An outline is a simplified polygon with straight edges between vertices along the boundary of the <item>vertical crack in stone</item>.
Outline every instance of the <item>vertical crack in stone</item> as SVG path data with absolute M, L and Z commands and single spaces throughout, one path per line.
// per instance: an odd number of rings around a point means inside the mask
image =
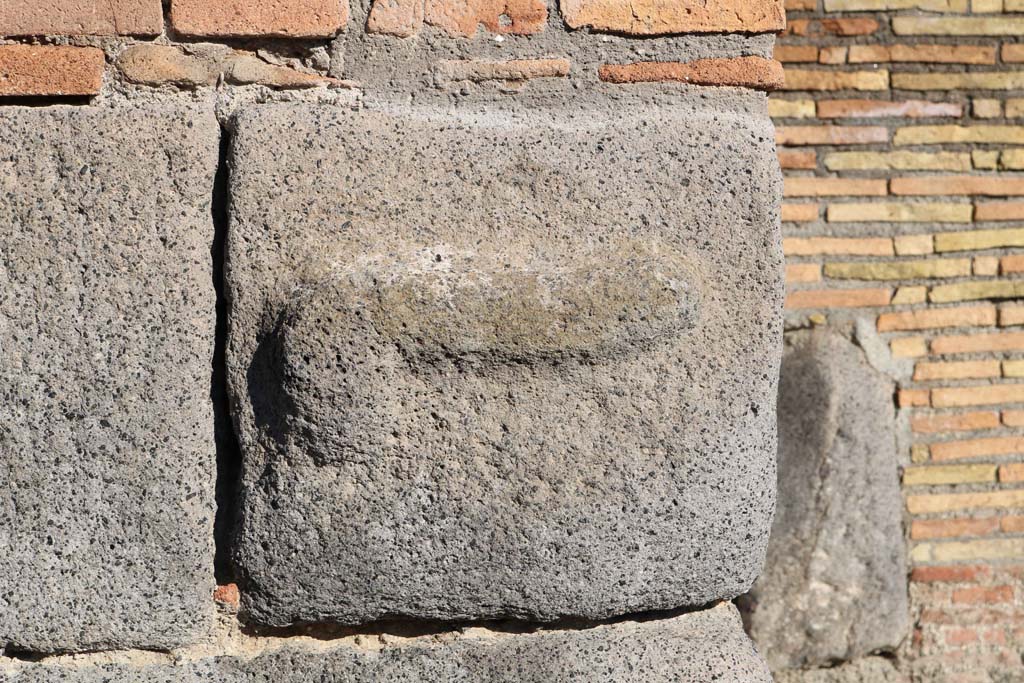
M 232 423 L 227 386 L 225 358 L 228 314 L 224 283 L 225 248 L 228 226 L 228 174 L 227 157 L 230 144 L 230 130 L 222 127 L 218 168 L 214 182 L 211 208 L 213 231 L 211 250 L 213 284 L 216 297 L 216 314 L 215 343 L 212 366 L 210 395 L 214 413 L 214 428 L 217 462 L 215 537 L 215 575 L 218 585 L 235 581 L 235 572 L 230 559 L 231 541 L 237 515 L 237 500 L 241 466 L 241 453 Z

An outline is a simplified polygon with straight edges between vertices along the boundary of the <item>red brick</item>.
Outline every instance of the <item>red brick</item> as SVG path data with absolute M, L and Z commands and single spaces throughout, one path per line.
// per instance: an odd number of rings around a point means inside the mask
M 931 342 L 932 352 L 937 354 L 974 353 L 1004 351 L 1019 351 L 1024 350 L 1024 332 L 1003 332 L 997 333 L 938 337 Z
M 1015 463 L 1011 464 L 1003 465 L 999 468 L 999 481 L 1002 483 L 1017 483 L 1024 482 L 1024 463 Z
M 121 35 L 150 36 L 159 35 L 164 27 L 161 0 L 5 0 L 0 3 L 0 36 L 65 35 Z
M 925 309 L 887 313 L 878 316 L 877 329 L 881 332 L 901 330 L 914 330 L 964 326 L 979 326 L 996 325 L 996 307 L 990 304 L 975 306 Z
M 920 100 L 892 101 L 860 99 L 846 99 L 844 100 L 824 100 L 818 102 L 818 116 L 823 119 L 842 118 L 872 118 L 895 117 L 913 118 L 934 117 L 960 117 L 963 113 L 963 105 L 957 103 L 939 102 L 931 102 Z
M 790 21 L 786 32 L 793 35 L 804 36 L 823 36 L 827 35 L 844 36 L 853 36 L 868 35 L 877 31 L 880 26 L 878 20 L 867 18 L 834 18 L 821 20 L 795 19 Z
M 888 289 L 844 289 L 840 290 L 808 290 L 793 292 L 786 297 L 786 309 L 878 307 L 887 305 L 891 299 L 892 291 Z
M 957 589 L 953 591 L 952 598 L 953 604 L 999 604 L 1013 601 L 1014 591 L 1013 586 L 977 586 Z
M 916 364 L 913 380 L 918 381 L 925 381 L 961 379 L 996 378 L 1001 376 L 1001 365 L 999 360 L 970 360 L 972 361 L 940 362 L 924 362 Z
M 704 0 L 675 0 L 668 2 L 657 0 L 560 0 L 561 11 L 566 23 L 572 28 L 590 27 L 600 31 L 620 32 L 635 35 L 662 35 L 683 33 L 734 32 L 754 33 L 781 31 L 785 25 L 785 15 L 782 0 L 717 0 L 711 3 Z
M 525 35 L 538 33 L 544 30 L 547 19 L 547 6 L 545 0 L 426 0 L 424 15 L 426 23 L 439 28 L 454 36 L 468 37 L 474 35 L 481 24 L 489 33 L 502 34 Z
M 955 628 L 946 632 L 945 637 L 946 644 L 956 646 L 969 644 L 979 641 L 978 632 L 974 629 L 964 628 Z
M 848 62 L 853 63 L 907 62 L 975 64 L 995 64 L 996 50 L 992 46 L 952 45 L 855 45 L 850 47 Z
M 912 431 L 919 433 L 930 433 L 960 431 L 969 431 L 996 428 L 1000 426 L 1000 418 L 999 413 L 991 411 L 954 414 L 923 416 L 914 416 L 911 421 Z
M 991 405 L 1003 403 L 1017 403 L 1024 402 L 1024 383 L 1020 384 L 996 384 L 972 387 L 937 388 L 932 391 L 932 399 L 934 407 L 947 407 L 981 405 Z
M 101 86 L 105 62 L 103 51 L 96 48 L 83 47 L 17 45 L 2 45 L 0 49 L 0 96 L 16 97 L 25 96 L 87 96 L 97 94 Z
M 776 128 L 776 142 L 781 145 L 839 145 L 885 143 L 889 142 L 889 129 L 879 126 L 839 126 L 825 125 L 823 126 L 781 126 Z
M 975 208 L 975 213 L 974 217 L 976 221 L 1009 221 L 1024 220 L 1024 202 L 1020 201 L 1007 201 L 1005 202 L 987 202 L 978 204 Z
M 942 582 L 949 583 L 973 582 L 981 578 L 987 577 L 991 571 L 988 567 L 981 565 L 952 565 L 948 566 L 935 566 L 915 567 L 911 573 L 911 581 L 922 583 Z
M 930 391 L 926 389 L 899 389 L 897 397 L 898 406 L 902 408 L 911 407 L 928 407 L 930 404 Z
M 821 280 L 821 266 L 818 264 L 786 264 L 785 277 L 787 283 L 796 283 L 817 282 Z
M 819 206 L 816 204 L 800 204 L 784 203 L 781 208 L 781 220 L 787 222 L 812 222 L 818 219 L 819 215 Z
M 1024 516 L 1016 515 L 1003 517 L 1000 523 L 1001 530 L 1006 533 L 1020 533 L 1024 532 Z
M 240 600 L 240 595 L 238 587 L 235 583 L 228 583 L 230 584 L 218 585 L 214 591 L 213 596 L 214 601 L 228 606 L 238 608 Z
M 999 519 L 994 517 L 975 519 L 968 518 L 962 519 L 916 520 L 912 521 L 910 537 L 914 540 L 920 540 L 963 537 L 968 536 L 980 536 L 994 533 L 999 530 Z
M 817 154 L 813 151 L 789 150 L 779 149 L 778 156 L 781 168 L 786 169 L 813 169 L 817 167 Z
M 1024 179 L 981 176 L 952 175 L 948 176 L 917 176 L 891 179 L 891 192 L 896 195 L 970 195 L 1007 196 L 1024 195 Z
M 1004 44 L 1002 48 L 1002 60 L 1009 63 L 1019 63 L 1024 62 L 1024 43 L 1015 43 L 1013 44 Z
M 809 237 L 785 237 L 783 241 L 783 251 L 788 256 L 837 255 L 857 255 L 888 256 L 894 253 L 893 243 L 891 239 L 866 237 L 860 238 Z
M 930 448 L 933 461 L 946 461 L 959 459 L 1024 453 L 1024 436 L 1006 436 L 947 442 L 931 444 Z M 934 393 L 955 391 L 955 389 L 942 389 Z
M 1004 274 L 1013 273 L 1019 273 L 1024 272 L 1024 254 L 1001 257 L 1000 262 L 1000 272 Z
M 175 30 L 184 35 L 217 37 L 244 36 L 268 36 L 298 38 L 319 38 L 332 37 L 342 29 L 348 20 L 348 0 L 275 0 L 271 3 L 251 0 L 172 0 L 171 20 Z
M 670 81 L 697 85 L 746 87 L 762 90 L 773 90 L 781 86 L 783 79 L 782 65 L 776 61 L 754 56 L 733 58 L 703 59 L 690 62 L 640 62 L 628 64 L 606 64 L 600 67 L 599 76 L 602 81 L 621 84 L 632 83 L 663 82 Z

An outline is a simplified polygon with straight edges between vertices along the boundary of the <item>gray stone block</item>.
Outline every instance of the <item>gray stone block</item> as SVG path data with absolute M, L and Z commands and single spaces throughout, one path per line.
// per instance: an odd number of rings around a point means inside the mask
M 767 668 L 742 630 L 737 612 L 727 603 L 713 609 L 663 620 L 623 623 L 578 630 L 543 631 L 531 634 L 499 633 L 476 628 L 464 633 L 423 638 L 383 646 L 366 637 L 361 648 L 350 641 L 288 644 L 273 640 L 218 657 L 168 657 L 140 655 L 132 660 L 92 664 L 87 661 L 49 664 L 22 664 L 0 671 L 1 683 L 189 683 L 213 681 L 220 683 L 302 683 L 325 680 L 334 683 L 418 683 L 425 680 L 452 683 L 566 683 L 584 681 L 591 683 L 771 683 Z
M 779 500 L 765 570 L 749 597 L 751 634 L 774 670 L 828 665 L 880 650 L 895 650 L 909 630 L 909 617 L 905 543 L 902 525 L 902 501 L 895 447 L 894 382 L 872 368 L 860 348 L 833 331 L 817 330 L 787 333 L 779 390 Z
M 218 155 L 219 127 L 208 107 L 161 104 L 155 110 L 124 106 L 105 109 L 62 107 L 5 109 L 0 134 L 0 424 L 0 647 L 41 652 L 126 647 L 162 648 L 193 641 L 207 626 L 211 607 L 215 462 L 209 392 L 215 318 L 210 249 L 212 240 L 211 195 Z
M 712 602 L 744 593 L 761 569 L 774 499 L 774 418 L 782 288 L 778 209 L 780 186 L 772 129 L 761 94 L 692 95 L 665 106 L 635 101 L 525 111 L 389 109 L 355 111 L 274 105 L 250 108 L 237 118 L 231 155 L 231 215 L 227 278 L 231 305 L 227 371 L 244 460 L 242 511 L 235 558 L 243 574 L 243 607 L 252 621 L 276 627 L 301 622 L 360 623 L 384 619 L 595 618 Z
M 909 683 L 911 678 L 897 669 L 890 660 L 880 657 L 867 657 L 827 668 L 804 670 L 786 670 L 775 672 L 775 683 Z

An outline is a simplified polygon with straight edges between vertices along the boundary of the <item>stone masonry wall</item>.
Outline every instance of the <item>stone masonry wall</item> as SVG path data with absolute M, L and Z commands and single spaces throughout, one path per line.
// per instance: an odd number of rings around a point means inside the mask
M 5 0 L 0 15 L 0 682 L 11 683 L 248 681 L 766 682 L 772 673 L 746 633 L 734 600 L 751 589 L 764 564 L 776 495 L 776 401 L 783 329 L 782 183 L 766 92 L 782 84 L 782 67 L 771 55 L 786 18 L 780 0 L 219 0 Z
M 774 54 L 786 65 L 786 86 L 771 102 L 786 181 L 783 215 L 787 261 L 787 326 L 860 326 L 859 336 L 898 382 L 903 483 L 910 544 L 912 628 L 899 655 L 923 681 L 1019 680 L 1024 642 L 1024 488 L 1023 382 L 1024 308 L 1020 306 L 1024 210 L 1024 4 L 1010 0 L 786 0 L 789 25 Z

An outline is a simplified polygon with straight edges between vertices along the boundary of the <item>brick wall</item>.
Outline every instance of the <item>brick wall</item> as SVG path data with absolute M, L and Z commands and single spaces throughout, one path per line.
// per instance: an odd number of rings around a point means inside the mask
M 1018 302 L 1024 290 L 1024 80 L 1024 4 L 1016 0 L 788 0 L 789 26 L 776 48 L 776 57 L 785 64 L 786 86 L 771 101 L 786 178 L 784 220 L 789 326 L 869 322 L 891 350 L 894 371 L 901 377 L 898 397 L 906 463 L 903 476 L 911 545 L 911 593 L 916 627 L 903 652 L 923 680 L 981 681 L 1019 671 L 1024 640 L 1024 517 L 1024 412 L 1024 308 Z

